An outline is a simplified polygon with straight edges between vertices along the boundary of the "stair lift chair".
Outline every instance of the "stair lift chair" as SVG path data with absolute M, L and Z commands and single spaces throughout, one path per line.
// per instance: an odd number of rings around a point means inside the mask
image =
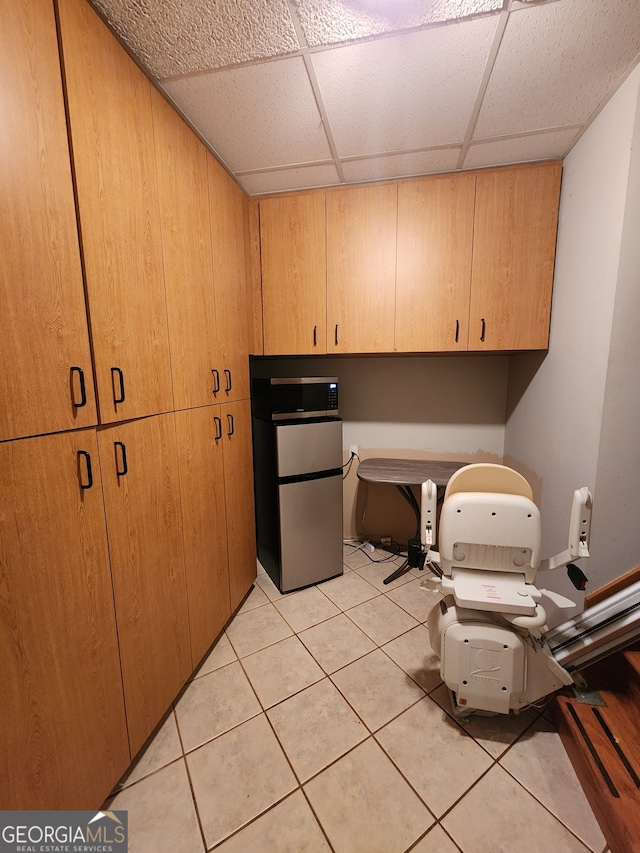
M 449 689 L 455 715 L 466 716 L 476 712 L 492 714 L 522 711 L 572 681 L 571 675 L 555 660 L 545 639 L 548 605 L 561 609 L 573 607 L 575 603 L 554 592 L 536 587 L 537 572 L 566 566 L 572 560 L 587 556 L 592 497 L 586 487 L 574 493 L 567 550 L 548 560 L 540 561 L 541 520 L 529 483 L 519 473 L 503 465 L 479 463 L 466 466 L 451 476 L 441 508 L 438 536 L 439 552 L 434 551 L 437 503 L 436 487 L 430 480 L 422 484 L 421 529 L 422 559 L 436 576 L 422 580 L 422 586 L 440 592 L 444 598 L 430 610 L 427 622 L 431 645 L 440 660 L 441 677 Z

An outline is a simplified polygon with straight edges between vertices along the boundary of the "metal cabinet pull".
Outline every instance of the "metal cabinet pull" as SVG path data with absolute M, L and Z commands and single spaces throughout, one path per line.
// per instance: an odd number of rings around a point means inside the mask
M 229 430 L 227 434 L 229 438 L 230 437 L 234 434 L 235 430 L 234 417 L 232 414 L 227 413 L 227 415 Z
M 111 370 L 112 379 L 113 399 L 115 405 L 125 401 L 125 390 L 123 372 L 119 367 L 112 367 Z M 116 376 L 118 381 L 118 392 L 116 392 Z
M 338 343 L 338 324 L 335 324 L 334 337 L 335 344 L 337 347 Z
M 85 385 L 84 372 L 79 366 L 71 366 L 70 371 L 72 402 L 75 409 L 83 407 L 87 404 L 86 390 Z M 73 392 L 74 386 L 74 374 L 76 373 L 79 379 L 80 402 L 75 402 L 75 396 Z
M 93 480 L 91 460 L 90 454 L 86 451 L 82 450 L 78 450 L 77 453 L 78 467 L 80 486 L 81 490 L 87 490 L 93 487 Z M 84 459 L 86 467 L 86 482 L 83 481 L 81 469 L 81 460 Z
M 216 430 L 215 435 L 215 441 L 217 442 L 221 439 L 222 435 L 222 429 L 221 420 L 218 416 L 214 416 L 214 422 Z
M 219 371 L 216 369 L 210 369 L 214 380 L 212 393 L 215 395 L 220 391 L 220 380 Z
M 114 446 L 116 457 L 116 476 L 118 477 L 125 476 L 128 472 L 128 466 L 126 448 L 125 443 L 118 441 L 114 442 Z M 118 455 L 117 448 L 120 448 L 121 454 L 121 467 L 118 463 Z
M 485 338 L 486 323 L 484 318 L 482 318 L 481 323 L 481 330 L 480 341 L 484 342 Z
M 458 343 L 459 339 L 459 320 L 456 320 L 455 335 L 455 342 Z
M 313 330 L 313 346 L 316 347 L 317 345 L 317 325 L 314 325 Z
M 226 394 L 232 390 L 232 377 L 231 370 L 228 369 L 224 369 L 225 377 L 226 380 L 225 389 Z

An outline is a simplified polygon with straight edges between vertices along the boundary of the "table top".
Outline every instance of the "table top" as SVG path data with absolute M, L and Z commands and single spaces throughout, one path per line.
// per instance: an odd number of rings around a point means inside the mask
M 442 460 L 431 460 L 380 458 L 369 458 L 360 462 L 357 471 L 358 478 L 366 482 L 375 483 L 386 483 L 396 485 L 418 485 L 430 478 L 438 486 L 445 486 L 453 474 L 467 463 Z

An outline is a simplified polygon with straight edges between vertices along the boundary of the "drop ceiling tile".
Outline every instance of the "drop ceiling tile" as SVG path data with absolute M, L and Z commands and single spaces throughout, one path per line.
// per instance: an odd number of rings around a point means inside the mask
M 331 153 L 302 58 L 294 57 L 253 66 L 244 66 L 165 82 L 162 87 L 215 149 L 232 171 L 260 170 L 269 168 L 331 159 Z
M 473 108 L 498 18 L 491 16 L 460 23 L 328 50 L 313 54 L 311 58 L 339 157 L 348 157 L 414 148 L 442 146 L 462 141 Z
M 103 13 L 109 23 L 155 78 L 159 79 L 292 52 L 300 48 L 286 0 L 162 0 L 91 0 L 94 6 Z
M 522 162 L 549 159 L 564 159 L 579 136 L 582 129 L 574 127 L 557 131 L 531 135 L 527 136 L 483 141 L 471 143 L 462 167 L 466 169 Z
M 386 0 L 295 0 L 298 14 L 308 45 L 313 46 L 343 42 L 462 18 L 468 16 L 499 11 L 503 5 L 502 0 L 406 0 L 400 3 Z
M 332 164 L 321 164 L 291 169 L 237 175 L 237 179 L 247 194 L 251 196 L 255 195 L 335 185 L 341 182 L 336 167 Z
M 475 129 L 475 138 L 584 123 L 619 84 L 640 51 L 640 14 L 637 0 L 618 0 L 614 3 L 600 0 L 564 0 L 556 3 L 526 7 L 511 13 Z
M 341 166 L 346 182 L 370 181 L 455 170 L 457 166 L 460 150 L 460 146 L 451 148 L 412 152 L 342 162 Z

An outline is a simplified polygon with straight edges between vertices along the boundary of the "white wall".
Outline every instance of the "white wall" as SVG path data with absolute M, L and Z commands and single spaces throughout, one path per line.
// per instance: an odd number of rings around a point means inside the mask
M 505 436 L 505 460 L 522 470 L 535 472 L 542 480 L 543 549 L 545 557 L 565 547 L 572 490 L 587 484 L 594 494 L 593 557 L 586 566 L 593 590 L 640 563 L 640 553 L 622 549 L 611 560 L 604 551 L 618 535 L 628 540 L 628 531 L 618 524 L 620 518 L 611 501 L 619 499 L 613 481 L 613 463 L 625 485 L 625 494 L 638 480 L 640 468 L 628 469 L 631 456 L 636 455 L 636 424 L 627 417 L 638 408 L 639 383 L 628 384 L 637 361 L 638 341 L 627 355 L 623 343 L 637 331 L 637 294 L 638 278 L 637 233 L 638 200 L 628 202 L 633 143 L 640 144 L 637 122 L 640 69 L 636 69 L 592 124 L 565 160 L 560 212 L 549 353 L 539 367 L 528 356 L 513 356 L 510 365 L 508 413 Z M 562 575 L 544 583 L 567 594 L 575 592 Z M 616 359 L 617 367 L 613 371 L 609 354 Z M 616 518 L 614 525 L 602 521 Z

